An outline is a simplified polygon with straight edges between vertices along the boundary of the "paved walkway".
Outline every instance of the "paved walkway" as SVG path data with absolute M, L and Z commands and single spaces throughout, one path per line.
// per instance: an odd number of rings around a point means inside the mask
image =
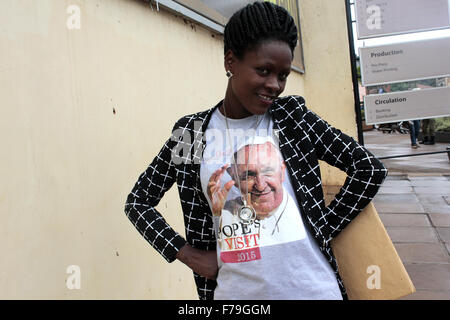
M 389 175 L 374 200 L 374 204 L 401 258 L 416 288 L 417 292 L 402 299 L 450 299 L 450 163 L 446 153 L 440 154 L 382 160 L 389 170 Z M 438 143 L 432 146 L 422 146 L 418 149 L 411 149 L 409 135 L 401 134 L 385 134 L 375 130 L 364 133 L 365 146 L 377 156 L 382 156 L 443 150 L 450 145 Z
M 364 132 L 364 145 L 378 157 L 408 154 L 415 154 L 429 152 L 442 151 L 446 150 L 446 147 L 450 147 L 450 144 L 438 143 L 434 145 L 427 145 L 419 144 L 419 149 L 412 149 L 409 134 L 402 134 L 398 133 L 386 134 L 376 130 Z M 438 154 L 387 159 L 382 162 L 388 167 L 390 172 L 398 172 L 411 173 L 415 172 L 422 173 L 429 173 L 450 175 L 450 163 L 446 152 Z

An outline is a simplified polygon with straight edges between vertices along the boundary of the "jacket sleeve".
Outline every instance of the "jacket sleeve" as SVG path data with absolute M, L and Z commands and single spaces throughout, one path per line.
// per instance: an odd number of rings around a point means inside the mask
M 168 224 L 160 213 L 155 208 L 158 204 L 166 191 L 171 188 L 176 179 L 176 172 L 175 167 L 172 161 L 172 150 L 177 142 L 172 139 L 168 139 L 165 143 L 161 150 L 148 167 L 139 177 L 130 194 L 128 195 L 125 206 L 125 212 L 127 216 L 143 237 L 169 262 L 174 261 L 177 253 L 187 241 L 181 236 Z
M 336 237 L 370 202 L 376 194 L 387 175 L 387 170 L 380 160 L 376 159 L 373 154 L 349 136 L 334 128 L 310 110 L 305 108 L 304 119 L 307 124 L 309 137 L 314 146 L 318 159 L 338 168 L 346 173 L 347 177 L 339 192 L 325 210 L 323 218 L 326 219 L 329 228 L 330 236 L 330 240 Z

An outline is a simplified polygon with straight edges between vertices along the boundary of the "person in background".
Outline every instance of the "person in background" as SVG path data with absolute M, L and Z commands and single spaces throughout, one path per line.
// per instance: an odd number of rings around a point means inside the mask
M 411 146 L 414 150 L 415 149 L 419 148 L 419 145 L 417 143 L 418 136 L 420 131 L 420 120 L 412 120 L 414 121 L 410 121 L 410 130 Z
M 425 119 L 423 120 L 422 121 L 422 127 L 423 141 L 419 142 L 425 145 L 434 145 L 435 143 L 435 119 Z

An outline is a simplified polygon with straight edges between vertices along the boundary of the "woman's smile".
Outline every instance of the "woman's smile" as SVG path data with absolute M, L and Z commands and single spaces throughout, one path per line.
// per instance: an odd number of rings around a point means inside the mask
M 257 95 L 263 103 L 268 105 L 270 106 L 273 102 L 275 98 L 274 96 L 270 96 L 261 94 L 257 94 Z

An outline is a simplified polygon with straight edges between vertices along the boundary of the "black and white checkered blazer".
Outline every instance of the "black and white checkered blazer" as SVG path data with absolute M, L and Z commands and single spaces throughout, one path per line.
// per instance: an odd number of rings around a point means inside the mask
M 337 263 L 330 246 L 330 241 L 340 233 L 373 198 L 387 174 L 387 168 L 367 150 L 353 139 L 330 125 L 305 107 L 304 99 L 299 96 L 288 96 L 276 99 L 269 110 L 274 122 L 274 130 L 278 131 L 279 145 L 285 161 L 297 199 L 306 218 L 306 224 L 335 272 L 342 294 L 346 299 L 346 292 L 338 272 Z M 168 262 L 174 261 L 177 253 L 187 241 L 192 247 L 205 250 L 216 250 L 216 242 L 211 211 L 201 187 L 200 174 L 201 156 L 205 146 L 202 138 L 214 110 L 221 105 L 222 101 L 214 107 L 208 110 L 183 117 L 175 124 L 170 137 L 148 167 L 141 175 L 126 200 L 125 211 L 129 219 L 141 234 Z M 155 208 L 164 194 L 176 181 L 184 216 L 186 239 L 174 230 Z M 345 183 L 333 201 L 326 208 L 323 193 L 318 159 L 344 171 L 347 175 Z M 193 273 L 200 299 L 213 299 L 216 282 Z

